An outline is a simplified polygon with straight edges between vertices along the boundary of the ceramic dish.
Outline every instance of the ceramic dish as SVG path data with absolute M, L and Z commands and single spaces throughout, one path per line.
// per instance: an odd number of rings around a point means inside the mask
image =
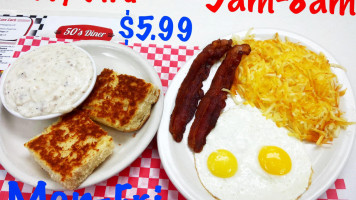
M 0 125 L 1 129 L 0 140 L 0 162 L 8 172 L 19 180 L 35 187 L 40 179 L 47 183 L 46 189 L 59 190 L 65 190 L 62 186 L 50 179 L 49 175 L 35 162 L 28 151 L 23 145 L 26 142 L 36 135 L 40 134 L 45 128 L 57 120 L 57 119 L 38 121 L 20 119 L 12 115 L 1 105 L 0 108 Z M 113 154 L 94 171 L 80 186 L 80 188 L 86 187 L 95 184 L 111 177 L 127 167 L 139 156 L 148 145 L 157 132 L 161 117 L 163 108 L 163 95 L 162 91 L 158 101 L 153 108 L 150 117 L 141 129 L 134 133 L 123 133 L 108 127 L 102 127 L 113 137 L 115 146 Z M 162 90 L 161 82 L 154 68 L 140 55 L 129 47 L 123 45 L 102 41 L 82 41 L 74 43 L 87 51 L 93 58 L 97 67 L 97 73 L 99 74 L 103 68 L 111 68 L 117 72 L 136 76 L 156 85 Z
M 6 101 L 4 90 L 5 81 L 8 79 L 7 74 L 13 69 L 10 65 L 9 69 L 8 67 L 1 76 L 0 91 L 0 98 L 3 106 L 12 114 L 17 117 L 25 119 L 34 120 L 44 120 L 58 117 L 66 113 L 67 112 L 59 113 L 53 113 L 42 115 L 35 116 L 31 117 L 26 117 L 24 116 L 20 113 L 12 108 Z M 81 48 L 74 45 L 72 45 L 81 51 L 86 55 L 87 55 L 91 62 L 91 64 L 90 68 L 92 68 L 93 72 L 91 79 L 87 88 L 83 94 L 80 97 L 70 108 L 74 109 L 75 108 L 81 104 L 88 96 L 92 90 L 95 84 L 96 80 L 97 68 L 93 59 L 91 55 L 87 52 Z M 35 48 L 23 54 L 22 56 L 26 55 L 26 54 L 34 52 Z M 69 112 L 72 110 L 68 110 Z
M 182 142 L 178 143 L 173 140 L 169 130 L 169 126 L 170 116 L 174 107 L 177 92 L 195 57 L 192 57 L 174 78 L 166 94 L 165 99 L 164 113 L 162 119 L 157 138 L 160 157 L 165 170 L 170 179 L 181 193 L 188 199 L 192 200 L 207 199 L 205 200 L 214 199 L 204 188 L 200 182 L 197 175 L 194 164 L 194 157 L 192 151 L 188 148 L 187 141 L 187 131 L 185 134 Z M 333 141 L 332 145 L 323 147 L 317 147 L 316 145 L 304 143 L 306 149 L 309 154 L 314 172 L 311 184 L 308 190 L 301 196 L 300 200 L 309 200 L 316 199 L 324 192 L 328 189 L 338 176 L 349 156 L 355 135 L 355 125 L 347 127 L 347 130 L 341 132 L 340 136 Z M 293 42 L 298 42 L 316 52 L 320 52 L 324 53 L 331 63 L 338 63 L 327 51 L 311 41 L 299 35 L 283 31 L 270 29 L 256 29 L 251 32 L 255 35 L 255 39 L 271 39 L 277 31 L 282 40 L 286 37 Z M 341 110 L 346 111 L 345 117 L 350 121 L 355 121 L 356 112 L 354 99 L 351 87 L 345 72 L 335 67 L 334 72 L 337 76 L 339 81 L 347 90 L 346 94 L 341 99 Z M 213 66 L 209 77 L 203 84 L 204 92 L 208 89 L 209 85 L 218 65 Z M 242 38 L 246 35 L 247 31 L 235 33 Z M 193 119 L 187 126 L 188 131 Z

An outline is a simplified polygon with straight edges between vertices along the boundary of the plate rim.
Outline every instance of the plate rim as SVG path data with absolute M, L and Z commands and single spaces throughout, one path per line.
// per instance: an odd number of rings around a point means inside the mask
M 192 57 L 184 65 L 176 75 L 168 88 L 165 98 L 164 112 L 162 117 L 160 126 L 158 130 L 157 139 L 157 143 L 158 149 L 163 167 L 167 174 L 170 179 L 176 187 L 182 194 L 184 196 L 189 199 L 194 199 L 189 189 L 177 179 L 174 177 L 178 175 L 174 173 L 176 170 L 171 168 L 168 157 L 167 152 L 171 150 L 164 144 L 168 141 L 163 139 L 172 139 L 171 135 L 169 131 L 164 123 L 169 121 L 171 110 L 166 109 L 172 109 L 175 103 L 176 95 L 176 90 L 172 92 L 173 88 L 172 85 L 179 89 L 181 83 L 184 78 L 183 74 L 188 72 L 190 66 L 196 57 L 202 50 L 206 45 Z M 235 35 L 239 35 L 240 37 L 244 37 L 250 30 L 252 34 L 261 35 L 268 35 L 272 36 L 277 33 L 278 33 L 281 39 L 283 35 L 290 36 L 286 38 L 293 38 L 297 40 L 304 45 L 306 45 L 314 51 L 317 49 L 321 51 L 329 60 L 332 63 L 338 63 L 334 56 L 330 53 L 324 48 L 322 46 L 302 35 L 284 30 L 271 28 L 254 28 L 247 30 L 240 31 L 220 38 L 222 39 L 226 39 L 230 38 Z M 350 126 L 352 129 L 351 138 L 348 142 L 348 144 L 345 155 L 340 159 L 339 166 L 336 171 L 328 180 L 324 185 L 320 187 L 310 198 L 311 199 L 317 198 L 331 186 L 335 181 L 341 172 L 344 168 L 346 163 L 349 159 L 355 139 L 355 127 Z M 347 76 L 346 77 L 344 86 L 346 86 L 349 94 L 352 98 L 352 105 L 355 109 L 355 100 L 351 85 Z M 172 98 L 170 103 L 168 101 L 169 97 Z M 356 113 L 353 109 L 353 117 Z M 173 93 L 173 97 L 169 96 Z
M 71 43 L 80 47 L 83 45 L 101 45 L 105 47 L 109 46 L 111 48 L 127 52 L 132 55 L 137 62 L 138 60 L 149 73 L 148 76 L 151 80 L 149 82 L 153 83 L 160 89 L 160 93 L 159 98 L 155 105 L 152 107 L 151 114 L 148 120 L 152 119 L 151 124 L 146 123 L 143 125 L 149 127 L 144 133 L 144 137 L 139 140 L 141 145 L 137 145 L 137 147 L 129 152 L 133 152 L 123 165 L 122 163 L 120 168 L 116 165 L 111 166 L 111 170 L 106 170 L 105 175 L 101 174 L 100 175 L 101 178 L 94 179 L 93 181 L 88 183 L 84 180 L 79 187 L 74 190 L 87 187 L 95 185 L 110 178 L 116 174 L 117 174 L 126 168 L 141 155 L 144 150 L 148 147 L 152 140 L 155 136 L 158 130 L 162 116 L 163 112 L 164 103 L 163 88 L 162 83 L 154 66 L 150 64 L 146 58 L 133 49 L 122 44 L 116 43 L 110 41 L 92 40 L 88 40 L 86 41 L 76 41 Z M 32 186 L 36 188 L 38 181 L 41 181 L 41 177 L 37 178 L 27 179 L 17 175 L 17 171 L 12 167 L 16 165 L 8 164 L 7 162 L 8 160 L 4 157 L 8 157 L 4 151 L 4 150 L 1 146 L 0 151 L 0 163 L 11 176 L 15 177 L 15 179 Z M 49 180 L 53 183 L 52 186 L 46 183 L 46 190 L 54 190 L 69 191 L 60 184 L 56 182 L 48 176 Z M 6 110 L 0 102 L 0 112 L 4 112 Z M 0 145 L 4 142 L 0 136 Z M 99 73 L 98 68 L 96 63 L 97 73 Z M 22 170 L 19 168 L 20 171 L 24 171 Z M 87 178 L 91 177 L 89 175 Z M 92 172 L 95 173 L 95 170 Z

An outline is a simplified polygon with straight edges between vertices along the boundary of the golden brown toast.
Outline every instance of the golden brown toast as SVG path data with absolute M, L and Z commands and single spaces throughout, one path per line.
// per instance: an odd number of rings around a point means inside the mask
M 114 145 L 112 137 L 98 125 L 92 121 L 84 111 L 75 110 L 61 117 L 59 121 L 48 127 L 42 134 L 35 137 L 23 145 L 27 147 L 41 167 L 50 174 L 50 177 L 54 180 L 62 184 L 65 188 L 73 190 L 79 186 L 93 171 L 101 163 L 113 152 Z
M 143 80 L 130 75 L 118 74 L 112 70 L 108 69 L 104 69 L 98 77 L 96 83 L 92 92 L 83 104 L 82 108 L 88 111 L 91 118 L 94 120 L 123 132 L 129 132 L 139 130 L 149 117 L 151 112 L 151 108 L 157 101 L 159 97 L 160 91 L 156 86 Z

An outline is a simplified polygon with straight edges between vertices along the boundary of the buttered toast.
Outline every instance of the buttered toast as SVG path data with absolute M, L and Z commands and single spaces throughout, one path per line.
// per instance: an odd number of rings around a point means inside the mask
M 118 74 L 112 70 L 108 69 L 104 69 L 98 77 L 96 83 L 92 92 L 82 105 L 81 108 L 88 111 L 91 118 L 96 121 L 124 132 L 128 132 L 135 131 L 141 128 L 150 115 L 152 106 L 156 103 L 159 97 L 160 91 L 156 86 L 143 80 L 130 75 Z
M 90 119 L 86 112 L 77 110 L 76 110 L 61 117 L 59 121 L 48 127 L 42 134 L 35 137 L 26 143 L 25 144 L 35 159 L 45 171 L 47 171 L 52 179 L 62 184 L 65 188 L 73 190 L 79 186 L 93 171 L 101 163 L 113 152 L 114 145 L 112 137 L 98 125 Z

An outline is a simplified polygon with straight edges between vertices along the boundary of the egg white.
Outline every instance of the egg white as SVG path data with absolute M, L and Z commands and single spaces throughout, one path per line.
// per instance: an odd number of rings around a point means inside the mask
M 211 195 L 219 199 L 240 199 L 238 200 L 267 199 L 280 200 L 296 199 L 308 188 L 310 179 L 312 173 L 311 162 L 305 150 L 302 142 L 292 137 L 288 136 L 286 128 L 278 128 L 272 120 L 267 120 L 258 109 L 252 107 L 247 105 L 239 105 L 226 110 L 219 118 L 215 128 L 208 135 L 206 144 L 201 152 L 194 154 L 196 168 L 201 182 Z M 287 174 L 282 176 L 269 174 L 262 169 L 259 163 L 258 158 L 259 150 L 264 146 L 278 146 L 288 153 L 292 162 L 292 170 Z M 238 163 L 238 169 L 235 175 L 229 178 L 220 178 L 212 175 L 207 166 L 207 160 L 210 154 L 219 149 L 226 149 L 235 155 Z

